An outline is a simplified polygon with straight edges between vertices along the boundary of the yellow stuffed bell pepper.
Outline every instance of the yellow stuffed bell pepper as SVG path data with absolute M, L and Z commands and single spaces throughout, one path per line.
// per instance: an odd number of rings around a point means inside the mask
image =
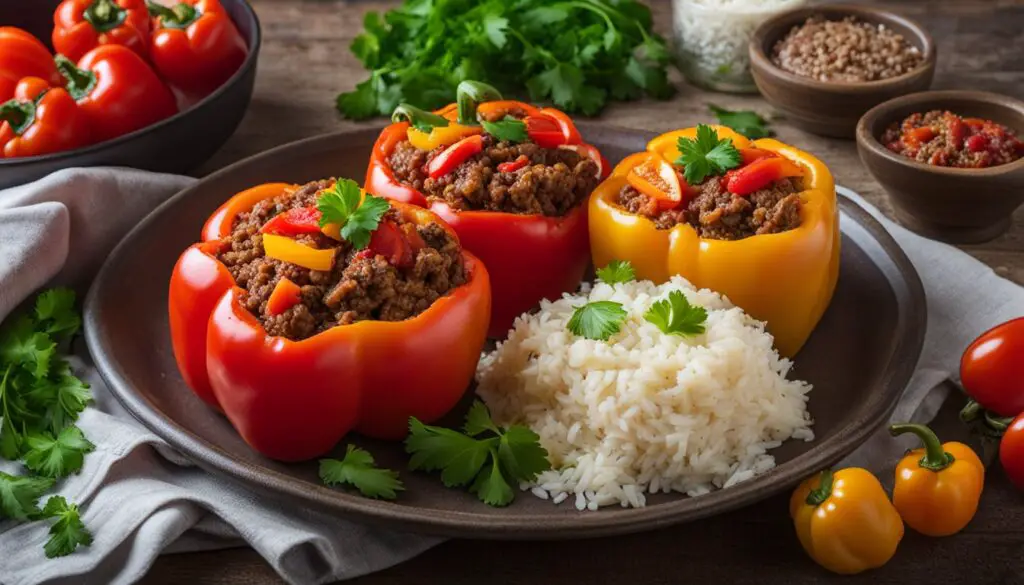
M 593 262 L 598 268 L 614 260 L 626 260 L 632 264 L 638 278 L 662 283 L 678 273 L 699 288 L 707 288 L 723 294 L 755 318 L 765 321 L 781 355 L 792 357 L 802 347 L 829 304 L 838 278 L 840 243 L 835 187 L 831 173 L 822 162 L 809 154 L 773 139 L 749 140 L 724 126 L 712 126 L 721 139 L 729 138 L 739 150 L 753 148 L 772 152 L 796 164 L 802 176 L 800 227 L 784 232 L 758 235 L 736 240 L 720 240 L 701 238 L 690 224 L 680 223 L 669 229 L 659 229 L 648 218 L 630 213 L 617 204 L 618 194 L 627 182 L 628 172 L 658 154 L 666 161 L 675 161 L 680 154 L 677 145 L 679 138 L 695 138 L 697 129 L 693 128 L 666 133 L 648 142 L 647 151 L 626 157 L 594 192 L 589 204 L 589 224 Z

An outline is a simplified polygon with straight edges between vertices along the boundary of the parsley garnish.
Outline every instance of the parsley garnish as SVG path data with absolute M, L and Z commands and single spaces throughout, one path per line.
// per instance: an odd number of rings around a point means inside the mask
M 75 426 L 68 426 L 59 432 L 56 437 L 47 432 L 28 434 L 25 438 L 26 451 L 23 456 L 24 462 L 27 468 L 42 476 L 58 479 L 81 470 L 85 454 L 92 451 L 95 446 L 87 440 L 79 428 Z
M 635 272 L 630 262 L 626 261 L 613 260 L 603 268 L 596 270 L 597 277 L 606 284 L 612 284 L 629 282 L 635 280 Z
M 503 429 L 494 423 L 485 405 L 476 400 L 467 414 L 463 433 L 450 429 L 425 425 L 413 416 L 409 422 L 410 433 L 405 442 L 407 452 L 411 454 L 409 469 L 441 472 L 441 480 L 446 487 L 470 486 L 469 490 L 486 504 L 498 507 L 507 505 L 515 499 L 512 483 L 533 481 L 539 473 L 550 469 L 547 452 L 539 443 L 539 436 L 526 426 L 516 425 Z
M 746 110 L 735 111 L 722 108 L 713 104 L 708 104 L 709 110 L 713 113 L 720 124 L 728 127 L 751 140 L 773 136 L 773 132 L 769 129 L 767 120 L 755 112 Z
M 679 291 L 671 291 L 666 299 L 655 302 L 645 314 L 645 319 L 659 328 L 663 333 L 672 335 L 685 336 L 701 334 L 706 330 L 704 324 L 707 318 L 707 312 L 703 307 L 691 305 L 683 293 Z
M 405 490 L 403 484 L 398 478 L 398 473 L 391 470 L 377 468 L 372 455 L 368 452 L 353 445 L 348 445 L 345 457 L 341 460 L 331 459 L 320 459 L 319 464 L 319 474 L 322 481 L 327 485 L 350 485 L 359 490 L 362 495 L 372 498 L 378 498 L 391 500 L 396 498 L 396 492 Z
M 39 477 L 10 475 L 0 471 L 0 519 L 10 519 L 21 521 L 35 519 L 40 513 L 38 506 L 38 501 L 54 484 L 54 480 L 47 478 Z
M 481 124 L 485 131 L 500 141 L 505 141 L 515 143 L 525 142 L 529 139 L 525 123 L 513 117 L 507 116 L 502 120 L 493 123 L 482 119 Z
M 74 503 L 69 504 L 62 496 L 53 496 L 47 502 L 42 512 L 43 517 L 57 519 L 50 529 L 50 538 L 44 547 L 45 553 L 48 558 L 54 558 L 68 555 L 75 551 L 78 546 L 89 546 L 94 538 L 81 521 L 78 506 Z
M 358 185 L 350 179 L 339 179 L 331 190 L 322 192 L 317 199 L 317 209 L 321 212 L 320 227 L 330 224 L 339 224 L 341 237 L 351 243 L 355 249 L 360 250 L 367 246 L 372 232 L 376 230 L 384 214 L 391 207 L 387 200 L 367 193 L 364 198 Z
M 577 307 L 567 325 L 568 330 L 574 334 L 588 339 L 605 341 L 615 334 L 619 332 L 627 314 L 621 303 L 610 301 L 594 301 L 581 306 Z
M 742 161 L 741 155 L 730 139 L 719 140 L 717 132 L 709 126 L 701 124 L 697 126 L 696 138 L 679 138 L 678 145 L 680 156 L 675 163 L 678 166 L 684 166 L 684 177 L 688 185 L 698 185 L 709 175 L 722 175 L 729 169 L 739 166 Z

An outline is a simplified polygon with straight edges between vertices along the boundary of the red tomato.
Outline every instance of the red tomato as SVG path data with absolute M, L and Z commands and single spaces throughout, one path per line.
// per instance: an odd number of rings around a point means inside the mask
M 318 233 L 322 231 L 319 225 L 321 213 L 312 207 L 290 209 L 275 216 L 260 228 L 260 232 L 288 236 L 311 233 Z
M 969 346 L 963 355 L 960 367 L 961 382 L 966 392 L 984 408 L 1002 417 L 1015 417 L 1024 412 L 1024 316 L 996 326 L 984 333 Z
M 802 176 L 802 171 L 797 165 L 781 157 L 773 157 L 769 158 L 761 158 L 744 167 L 729 171 L 725 177 L 725 185 L 729 192 L 740 196 L 748 195 L 766 187 L 772 183 L 785 177 Z
M 1020 490 L 1024 490 L 1024 413 L 1015 419 L 1005 432 L 1000 445 L 1000 457 L 1001 463 L 1007 475 L 1013 484 Z
M 448 147 L 428 163 L 428 174 L 430 178 L 437 178 L 445 175 L 452 171 L 470 157 L 482 151 L 483 147 L 483 140 L 481 135 L 474 135 L 462 139 Z
M 390 221 L 382 221 L 376 230 L 372 233 L 368 247 L 369 250 L 386 258 L 390 264 L 400 268 L 408 268 L 414 264 L 415 258 L 411 245 L 397 225 Z

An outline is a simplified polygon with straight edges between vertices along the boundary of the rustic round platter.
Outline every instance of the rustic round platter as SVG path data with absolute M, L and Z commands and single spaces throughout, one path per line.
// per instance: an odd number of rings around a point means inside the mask
M 223 169 L 167 201 L 132 231 L 110 256 L 89 292 L 85 309 L 86 337 L 95 362 L 113 393 L 136 418 L 199 465 L 279 500 L 284 507 L 312 507 L 320 512 L 412 531 L 462 537 L 505 539 L 556 539 L 589 537 L 641 531 L 705 517 L 756 502 L 788 488 L 853 451 L 886 421 L 911 375 L 920 354 L 926 326 L 924 290 L 913 266 L 881 225 L 850 200 L 840 196 L 842 239 L 841 271 L 835 296 L 817 329 L 797 358 L 791 375 L 813 383 L 809 406 L 816 436 L 813 442 L 789 441 L 774 451 L 779 466 L 767 473 L 727 489 L 692 498 L 680 494 L 652 496 L 644 509 L 610 507 L 594 512 L 577 512 L 570 500 L 558 506 L 523 492 L 506 508 L 490 508 L 465 491 L 444 488 L 437 476 L 406 471 L 406 456 L 401 445 L 352 437 L 353 442 L 371 451 L 380 465 L 400 471 L 407 488 L 395 502 L 376 501 L 319 484 L 316 462 L 285 464 L 265 459 L 248 448 L 225 418 L 205 406 L 184 384 L 176 368 L 170 344 L 167 313 L 167 282 L 178 255 L 196 239 L 207 216 L 232 194 L 259 183 L 277 181 L 301 183 L 334 175 L 362 179 L 377 128 L 328 134 L 279 147 Z M 649 133 L 580 123 L 580 131 L 614 163 L 627 154 L 644 149 Z M 438 424 L 459 422 L 461 412 Z

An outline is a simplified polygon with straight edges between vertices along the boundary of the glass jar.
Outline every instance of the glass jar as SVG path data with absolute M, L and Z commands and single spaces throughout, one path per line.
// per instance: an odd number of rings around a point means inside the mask
M 758 93 L 750 72 L 749 43 L 754 31 L 761 23 L 777 14 L 805 5 L 808 0 L 673 0 L 674 28 L 674 47 L 681 72 L 692 84 L 709 90 L 734 93 Z

